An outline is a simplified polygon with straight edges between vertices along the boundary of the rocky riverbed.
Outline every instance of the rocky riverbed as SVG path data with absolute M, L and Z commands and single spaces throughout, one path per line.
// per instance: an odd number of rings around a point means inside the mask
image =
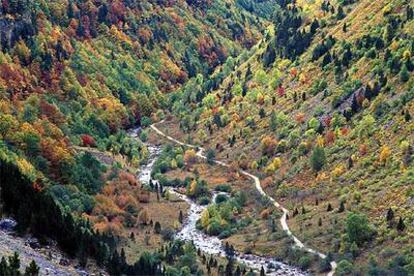
M 225 256 L 225 248 L 221 240 L 217 237 L 208 235 L 197 229 L 196 222 L 200 219 L 202 211 L 208 206 L 201 206 L 186 196 L 170 189 L 170 192 L 175 193 L 180 198 L 188 203 L 190 207 L 188 215 L 180 231 L 176 235 L 174 238 L 193 242 L 195 246 L 205 253 L 220 256 Z M 243 263 L 250 268 L 260 271 L 262 266 L 265 270 L 267 275 L 292 275 L 297 276 L 302 275 L 306 275 L 306 273 L 295 267 L 280 262 L 269 256 L 270 257 L 259 256 L 251 254 L 244 254 L 237 251 L 235 257 L 239 263 Z M 153 166 L 161 151 L 160 147 L 148 144 L 147 146 L 150 153 L 149 159 L 147 165 L 143 166 L 138 176 L 141 183 L 149 183 Z M 216 195 L 214 193 L 213 202 Z

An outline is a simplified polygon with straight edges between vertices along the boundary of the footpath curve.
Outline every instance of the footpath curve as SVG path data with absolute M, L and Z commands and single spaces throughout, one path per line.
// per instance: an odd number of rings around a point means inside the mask
M 291 231 L 288 225 L 287 221 L 289 210 L 287 209 L 278 202 L 264 191 L 261 185 L 260 179 L 258 177 L 243 170 L 238 171 L 244 175 L 250 178 L 254 181 L 256 188 L 261 195 L 269 199 L 273 204 L 276 208 L 280 209 L 283 213 L 282 218 L 281 216 L 280 221 L 282 228 L 289 237 L 293 239 L 295 246 L 304 250 L 310 253 L 318 256 L 323 259 L 327 258 L 327 255 L 320 252 L 307 246 L 294 235 Z M 198 149 L 197 154 L 198 158 L 207 159 L 207 157 L 203 154 L 204 148 L 182 142 L 166 134 L 160 130 L 153 123 L 150 127 L 159 135 L 164 137 L 169 140 L 175 143 L 189 148 Z M 334 276 L 337 265 L 335 261 L 330 262 L 331 270 L 327 274 L 327 276 Z M 229 167 L 229 165 L 223 162 L 218 160 L 213 160 L 214 163 L 225 167 Z M 162 123 L 163 121 L 158 122 Z

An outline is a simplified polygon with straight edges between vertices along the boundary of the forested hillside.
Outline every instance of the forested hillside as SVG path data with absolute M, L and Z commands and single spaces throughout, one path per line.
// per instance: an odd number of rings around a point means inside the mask
M 101 261 L 107 259 L 108 251 L 113 251 L 113 235 L 125 235 L 124 228 L 135 224 L 149 193 L 138 184 L 133 174 L 146 159 L 149 153 L 143 143 L 146 139 L 146 132 L 133 139 L 125 131 L 133 126 L 150 125 L 152 118 L 160 118 L 168 103 L 168 95 L 197 75 L 208 77 L 215 70 L 219 76 L 207 85 L 206 89 L 217 88 L 217 83 L 226 76 L 219 68 L 250 48 L 262 37 L 262 32 L 272 9 L 263 7 L 263 3 L 226 1 L 59 1 L 6 0 L 0 3 L 0 156 L 2 190 L 14 195 L 5 204 L 3 211 L 18 218 L 20 232 L 28 230 L 42 237 L 56 238 L 68 253 L 79 256 L 81 260 L 90 255 Z M 71 239 L 79 239 L 83 229 L 87 229 L 86 240 L 74 247 L 55 234 Z M 15 179 L 25 178 L 20 188 L 11 186 Z M 48 227 L 42 227 L 49 216 L 56 217 L 56 223 L 51 221 Z M 20 201 L 25 201 L 29 205 L 16 206 Z M 29 214 L 33 207 L 40 213 Z M 27 188 L 26 195 L 18 195 Z M 99 234 L 112 235 L 106 238 Z M 78 221 L 82 217 L 85 221 Z
M 128 0 L 59 0 L 55 1 L 3 0 L 0 5 L 0 152 L 1 216 L 14 216 L 18 221 L 18 234 L 33 233 L 43 241 L 52 238 L 84 267 L 91 256 L 111 274 L 165 274 L 172 275 L 207 274 L 245 274 L 248 268 L 234 262 L 235 251 L 273 258 L 315 274 L 329 272 L 332 268 L 330 261 L 337 261 L 337 275 L 414 275 L 414 118 L 414 0 L 408 0 Z M 193 205 L 207 206 L 194 227 L 207 237 L 216 236 L 227 243 L 224 249 L 227 259 L 202 253 L 194 244 L 174 240 L 174 234 L 187 223 L 187 212 Z M 308 247 L 327 254 L 325 259 L 292 247 L 292 238 L 279 228 L 285 214 L 290 230 Z M 270 201 L 274 198 L 288 209 L 282 213 Z M 146 172 L 145 183 L 137 178 L 142 171 Z M 262 194 L 250 181 L 263 188 Z M 180 145 L 159 147 L 173 142 Z M 256 272 L 265 273 L 263 266 Z
M 168 126 L 179 125 L 175 133 L 210 150 L 215 157 L 260 175 L 268 192 L 284 202 L 291 211 L 289 222 L 293 231 L 307 244 L 324 252 L 329 252 L 338 262 L 338 275 L 360 273 L 364 275 L 409 275 L 413 273 L 414 232 L 413 201 L 414 197 L 412 151 L 413 140 L 414 52 L 414 34 L 413 1 L 301 1 L 279 0 L 264 39 L 250 54 L 214 91 L 201 98 L 195 96 L 204 86 L 203 78 L 189 82 L 172 97 L 171 110 L 180 120 L 172 119 Z

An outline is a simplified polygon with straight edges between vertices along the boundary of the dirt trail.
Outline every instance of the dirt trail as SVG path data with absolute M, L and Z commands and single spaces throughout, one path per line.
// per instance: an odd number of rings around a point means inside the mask
M 256 189 L 265 197 L 267 197 L 274 205 L 276 207 L 281 210 L 283 214 L 280 220 L 283 229 L 288 236 L 292 238 L 296 246 L 308 252 L 316 255 L 323 259 L 327 258 L 326 255 L 316 250 L 306 246 L 303 242 L 298 239 L 291 231 L 287 222 L 289 211 L 273 198 L 264 191 L 261 185 L 260 179 L 258 177 L 243 170 L 240 170 L 240 173 L 250 178 L 254 181 Z M 194 145 L 184 143 L 164 133 L 160 130 L 154 124 L 150 126 L 155 132 L 173 142 L 180 145 L 191 148 L 198 149 L 197 156 L 203 159 L 207 159 L 207 157 L 203 154 L 204 150 L 202 147 L 198 147 Z M 330 262 L 331 267 L 331 271 L 327 272 L 327 276 L 334 276 L 337 265 L 335 261 Z M 214 163 L 222 166 L 229 167 L 229 165 L 221 161 L 215 160 L 214 159 Z M 158 123 L 162 123 L 162 121 Z

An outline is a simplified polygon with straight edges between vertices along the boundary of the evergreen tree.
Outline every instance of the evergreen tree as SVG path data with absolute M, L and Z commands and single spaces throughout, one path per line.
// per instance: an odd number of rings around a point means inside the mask
M 401 69 L 400 74 L 400 80 L 405 83 L 406 82 L 408 81 L 410 77 L 410 73 L 409 73 L 406 65 L 404 64 Z
M 337 16 L 336 16 L 338 20 L 340 20 L 344 18 L 345 18 L 346 15 L 345 14 L 342 6 L 340 5 L 338 8 L 337 12 Z
M 332 206 L 329 202 L 328 204 L 327 211 L 328 212 L 332 211 Z
M 181 209 L 179 212 L 179 221 L 182 225 L 184 221 L 183 213 Z
M 260 118 L 264 118 L 266 115 L 266 113 L 264 109 L 262 107 L 259 111 L 259 114 Z
M 341 200 L 340 205 L 338 209 L 338 212 L 341 213 L 345 211 L 345 205 L 343 201 L 342 202 Z
M 401 232 L 404 231 L 405 227 L 405 224 L 402 218 L 403 217 L 400 217 L 397 225 L 397 230 Z
M 215 151 L 212 149 L 208 149 L 207 152 L 206 156 L 207 160 L 207 163 L 210 164 L 214 164 L 215 155 Z
M 310 32 L 313 34 L 315 34 L 320 25 L 319 24 L 318 20 L 315 18 L 312 23 L 310 28 Z
M 35 276 L 39 275 L 39 271 L 40 269 L 39 267 L 34 260 L 32 260 L 29 265 L 29 266 L 26 267 L 25 272 L 25 276 Z
M 312 153 L 311 157 L 310 158 L 310 164 L 312 168 L 315 172 L 319 172 L 325 165 L 326 159 L 324 148 L 319 146 L 316 146 Z
M 411 115 L 409 111 L 407 110 L 406 109 L 404 116 L 404 120 L 407 122 L 411 121 Z
M 387 212 L 386 217 L 387 222 L 391 222 L 394 218 L 394 213 L 392 209 L 393 208 L 389 208 Z
M 9 263 L 9 270 L 12 276 L 13 275 L 20 275 L 20 261 L 19 254 L 17 252 L 13 252 L 15 253 L 11 256 L 10 256 L 8 261 Z
M 4 256 L 1 258 L 0 265 L 0 275 L 10 275 L 10 273 L 9 269 L 8 264 Z
M 264 268 L 262 265 L 260 272 L 260 276 L 265 276 L 266 275 L 265 272 Z
M 157 234 L 160 234 L 161 232 L 161 226 L 159 222 L 157 222 L 159 221 L 155 222 L 154 228 L 154 232 Z
M 277 127 L 277 117 L 275 111 L 272 110 L 270 118 L 270 127 L 272 131 L 276 131 Z

